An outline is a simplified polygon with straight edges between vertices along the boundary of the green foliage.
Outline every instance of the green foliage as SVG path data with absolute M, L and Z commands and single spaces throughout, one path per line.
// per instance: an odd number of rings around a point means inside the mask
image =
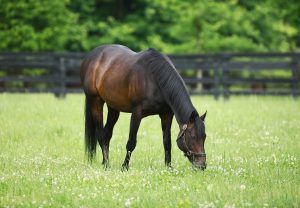
M 83 1 L 79 0 L 50 0 L 42 1 L 36 0 L 22 1 L 14 1 L 2 0 L 0 10 L 0 40 L 0 51 L 55 51 L 59 50 L 88 51 L 97 46 L 102 44 L 117 43 L 126 45 L 135 50 L 140 50 L 150 47 L 154 47 L 167 53 L 231 52 L 268 51 L 282 51 L 297 50 L 300 45 L 300 24 L 299 20 L 300 6 L 299 1 L 293 0 L 288 2 L 281 0 L 254 1 L 240 0 L 214 1 L 145 0 L 129 1 L 122 0 L 118 1 L 108 0 L 104 1 L 88 0 Z
M 181 37 L 182 44 L 173 47 L 176 52 L 184 51 L 188 51 L 196 53 L 201 52 L 218 52 L 222 51 L 237 52 L 246 51 L 244 52 L 255 51 L 286 51 L 290 49 L 284 39 L 287 34 L 284 32 L 287 26 L 283 25 L 280 20 L 279 15 L 276 15 L 276 11 L 262 3 L 255 4 L 251 10 L 250 10 L 240 5 L 238 1 L 228 1 L 224 2 L 208 1 L 199 1 L 192 6 L 189 4 L 184 6 L 182 10 L 182 15 L 179 16 L 179 24 L 174 25 L 173 36 Z M 277 28 L 278 26 L 282 26 L 282 28 Z
M 143 119 L 138 134 L 138 143 L 131 160 L 131 167 L 128 172 L 121 172 L 121 165 L 125 155 L 130 119 L 129 114 L 122 114 L 116 125 L 110 145 L 110 168 L 105 171 L 101 165 L 101 154 L 98 147 L 97 162 L 89 164 L 84 157 L 83 139 L 84 135 L 84 95 L 68 95 L 65 100 L 56 100 L 52 94 L 0 94 L 0 207 L 298 207 L 300 203 L 299 148 L 299 131 L 300 102 L 291 98 L 259 97 L 232 97 L 228 102 L 216 101 L 209 97 L 192 97 L 192 101 L 200 113 L 208 110 L 206 121 L 207 140 L 205 145 L 208 165 L 206 171 L 197 171 L 192 169 L 188 161 L 177 147 L 175 141 L 179 130 L 175 120 L 172 129 L 172 161 L 173 169 L 167 169 L 164 165 L 163 143 L 159 117 L 154 116 Z
M 1 15 L 0 18 L 0 31 L 1 29 L 0 38 L 0 50 L 5 51 L 61 51 L 66 49 L 73 50 L 81 49 L 79 42 L 85 35 L 81 26 L 77 24 L 78 15 L 65 7 L 68 1 L 64 0 L 39 1 L 37 0 L 22 0 L 18 1 L 2 0 L 0 10 Z

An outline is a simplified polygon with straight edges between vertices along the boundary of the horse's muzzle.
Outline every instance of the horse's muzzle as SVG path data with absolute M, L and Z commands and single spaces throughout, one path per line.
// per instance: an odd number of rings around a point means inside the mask
M 207 166 L 205 159 L 203 162 L 203 160 L 201 161 L 193 161 L 192 163 L 194 167 L 201 170 L 205 170 Z
M 199 169 L 204 171 L 205 170 L 207 166 L 205 162 L 204 164 L 198 165 L 194 164 L 195 167 Z

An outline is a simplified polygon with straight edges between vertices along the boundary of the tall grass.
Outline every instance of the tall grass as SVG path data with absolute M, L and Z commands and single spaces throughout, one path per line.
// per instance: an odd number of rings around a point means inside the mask
M 0 207 L 300 207 L 300 101 L 287 97 L 233 97 L 228 101 L 216 101 L 209 97 L 192 97 L 193 102 L 200 114 L 208 110 L 206 123 L 207 133 L 206 148 L 208 167 L 205 171 L 195 171 L 176 145 L 175 139 L 178 132 L 178 125 L 174 119 L 172 130 L 173 145 L 172 152 L 172 169 L 165 168 L 161 129 L 158 115 L 143 120 L 138 133 L 138 144 L 133 154 L 128 172 L 121 172 L 121 165 L 125 156 L 125 148 L 128 135 L 130 114 L 122 114 L 115 128 L 110 148 L 110 169 L 104 170 L 100 163 L 102 159 L 98 148 L 96 161 L 92 164 L 88 163 L 84 155 L 83 136 L 84 128 L 84 95 L 68 95 L 66 99 L 60 100 L 49 94 L 0 94 Z

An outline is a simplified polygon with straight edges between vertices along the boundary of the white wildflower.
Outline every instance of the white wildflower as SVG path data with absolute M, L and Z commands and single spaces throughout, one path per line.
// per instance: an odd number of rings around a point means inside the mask
M 247 188 L 246 187 L 243 183 L 240 187 L 240 190 L 243 191 Z

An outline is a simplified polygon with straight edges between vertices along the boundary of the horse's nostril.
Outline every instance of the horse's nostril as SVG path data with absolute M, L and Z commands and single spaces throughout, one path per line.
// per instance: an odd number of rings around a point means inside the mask
M 194 167 L 201 170 L 205 170 L 207 166 L 205 162 L 204 164 L 194 164 Z
M 202 163 L 199 167 L 201 170 L 205 170 L 207 166 L 207 164 L 205 162 L 203 165 Z
M 205 170 L 206 168 L 206 164 L 202 165 L 201 168 L 200 166 L 201 170 Z

